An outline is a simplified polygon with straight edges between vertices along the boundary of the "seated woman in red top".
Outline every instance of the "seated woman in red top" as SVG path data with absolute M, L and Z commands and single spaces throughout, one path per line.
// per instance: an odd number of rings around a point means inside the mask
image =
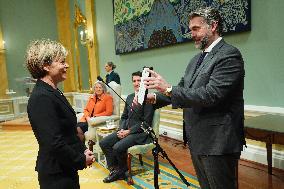
M 90 97 L 86 106 L 84 110 L 84 114 L 80 120 L 77 124 L 77 127 L 78 135 L 83 143 L 85 139 L 84 134 L 88 129 L 88 125 L 87 121 L 92 117 L 104 116 L 108 116 L 112 115 L 113 111 L 113 101 L 112 96 L 106 93 L 106 88 L 105 84 L 100 81 L 97 81 L 94 86 L 93 91 L 94 89 L 94 94 Z

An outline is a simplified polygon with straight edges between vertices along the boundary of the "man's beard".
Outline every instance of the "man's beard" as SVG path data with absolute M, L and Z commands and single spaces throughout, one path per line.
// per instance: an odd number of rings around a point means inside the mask
M 206 47 L 209 41 L 209 38 L 207 34 L 206 33 L 206 37 L 205 35 L 202 40 L 200 42 L 199 46 L 197 48 L 201 50 L 204 50 Z

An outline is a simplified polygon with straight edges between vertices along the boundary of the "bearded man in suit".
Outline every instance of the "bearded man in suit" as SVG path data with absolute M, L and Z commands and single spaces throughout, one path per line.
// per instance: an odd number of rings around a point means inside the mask
M 209 7 L 196 10 L 189 15 L 189 27 L 196 47 L 202 51 L 193 57 L 186 69 L 184 75 L 177 86 L 173 86 L 166 81 L 162 76 L 153 71 L 149 71 L 152 76 L 144 80 L 146 88 L 151 89 L 155 89 L 159 91 L 156 95 L 148 94 L 148 101 L 157 104 L 168 102 L 175 108 L 182 108 L 184 117 L 186 134 L 193 163 L 200 185 L 202 189 L 233 189 L 237 187 L 236 172 L 236 168 L 242 149 L 245 144 L 244 133 L 244 102 L 243 98 L 244 78 L 244 63 L 241 54 L 238 49 L 226 43 L 222 37 L 222 19 L 218 11 Z

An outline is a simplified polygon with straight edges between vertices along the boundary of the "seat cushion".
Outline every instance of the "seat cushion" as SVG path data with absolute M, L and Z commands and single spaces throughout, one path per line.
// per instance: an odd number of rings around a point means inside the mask
M 137 145 L 133 146 L 128 149 L 128 153 L 133 154 L 131 155 L 144 154 L 153 149 L 156 146 L 152 143 L 148 144 L 140 145 Z

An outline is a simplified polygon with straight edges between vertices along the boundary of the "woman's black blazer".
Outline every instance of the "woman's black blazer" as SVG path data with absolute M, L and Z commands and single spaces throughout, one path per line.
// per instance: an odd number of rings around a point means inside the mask
M 35 170 L 42 173 L 51 174 L 65 172 L 75 172 L 84 168 L 86 160 L 84 152 L 86 148 L 77 136 L 76 125 L 76 115 L 73 109 L 64 96 L 60 91 L 52 88 L 51 86 L 39 79 L 38 80 L 29 99 L 27 110 L 32 129 L 38 142 L 39 148 Z

